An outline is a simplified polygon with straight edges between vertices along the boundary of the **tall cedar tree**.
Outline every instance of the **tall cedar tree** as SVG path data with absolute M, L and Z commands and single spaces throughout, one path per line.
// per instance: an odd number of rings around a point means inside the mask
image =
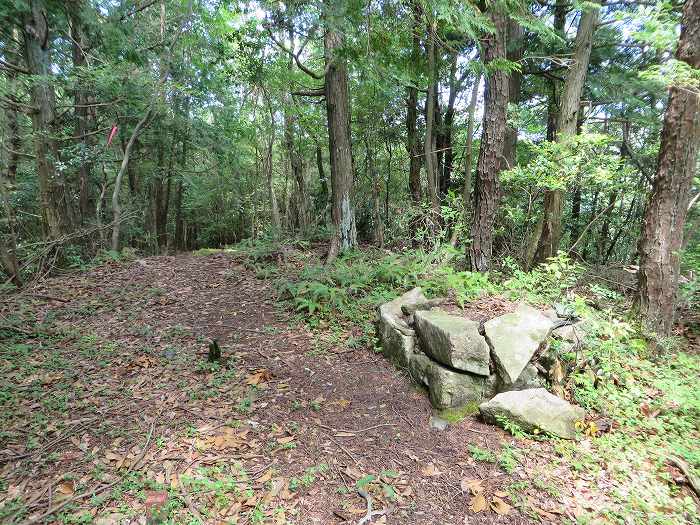
M 484 100 L 483 130 L 477 164 L 477 177 L 474 192 L 474 211 L 471 229 L 472 241 L 468 248 L 472 271 L 487 272 L 491 263 L 494 224 L 499 198 L 499 173 L 502 168 L 502 158 L 504 149 L 507 118 L 508 90 L 508 73 L 494 66 L 493 62 L 506 58 L 506 45 L 507 17 L 498 5 L 491 7 L 490 16 L 495 30 L 483 39 L 483 60 L 486 67 L 490 69 L 487 76 Z
M 646 207 L 639 246 L 640 259 L 638 281 L 640 310 L 646 319 L 649 327 L 663 335 L 670 333 L 673 324 L 680 267 L 679 254 L 683 244 L 684 228 L 700 144 L 700 93 L 698 89 L 687 86 L 671 86 L 661 137 L 661 145 L 653 188 Z M 675 58 L 694 68 L 700 68 L 700 0 L 687 0 L 683 10 L 680 39 Z

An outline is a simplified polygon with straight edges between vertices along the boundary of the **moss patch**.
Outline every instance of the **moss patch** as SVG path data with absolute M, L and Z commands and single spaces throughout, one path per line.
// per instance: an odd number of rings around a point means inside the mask
M 438 413 L 439 417 L 447 421 L 452 424 L 457 423 L 479 412 L 479 403 L 475 402 L 471 402 L 464 406 L 446 409 Z

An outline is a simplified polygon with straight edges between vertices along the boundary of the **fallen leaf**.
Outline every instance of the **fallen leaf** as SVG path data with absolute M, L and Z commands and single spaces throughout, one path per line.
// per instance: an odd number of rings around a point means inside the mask
M 431 462 L 421 470 L 421 473 L 427 476 L 432 477 L 436 477 L 442 475 L 442 472 L 439 471 L 432 462 Z
M 261 369 L 252 374 L 249 375 L 246 380 L 246 384 L 252 386 L 257 385 L 263 382 L 267 381 L 272 378 L 272 374 L 266 369 Z
M 470 509 L 473 513 L 477 513 L 482 511 L 487 508 L 487 503 L 485 498 L 482 494 L 478 494 L 471 498 L 470 505 Z
M 500 515 L 504 515 L 508 514 L 512 507 L 502 499 L 498 497 L 493 497 L 491 504 L 491 509 L 495 512 Z
M 74 482 L 71 480 L 67 481 L 64 481 L 59 484 L 57 488 L 58 492 L 66 496 L 72 496 L 75 491 Z
M 291 442 L 295 439 L 294 436 L 290 436 L 286 437 L 278 438 L 277 441 L 280 444 L 286 444 Z
M 483 485 L 482 487 L 483 480 L 473 480 L 463 479 L 460 483 L 461 489 L 465 492 L 471 492 L 472 495 L 476 495 L 483 492 Z

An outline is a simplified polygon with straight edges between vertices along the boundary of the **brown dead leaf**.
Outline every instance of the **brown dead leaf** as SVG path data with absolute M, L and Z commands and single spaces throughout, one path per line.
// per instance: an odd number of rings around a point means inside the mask
M 286 444 L 291 442 L 296 438 L 293 436 L 288 436 L 286 437 L 278 438 L 277 441 L 279 444 Z
M 439 471 L 432 462 L 427 465 L 421 469 L 421 473 L 426 476 L 432 477 L 436 477 L 442 475 L 442 472 Z
M 471 492 L 472 495 L 476 495 L 483 492 L 483 485 L 482 487 L 483 480 L 475 480 L 463 479 L 460 483 L 461 489 L 465 492 Z
M 491 509 L 495 512 L 500 515 L 507 515 L 511 509 L 511 506 L 504 501 L 504 500 L 499 497 L 494 497 L 491 502 Z
M 57 492 L 66 496 L 72 496 L 75 492 L 75 488 L 73 480 L 68 480 L 60 483 L 57 488 Z
M 271 373 L 266 369 L 261 369 L 248 376 L 246 380 L 246 384 L 252 386 L 265 382 L 269 380 L 273 377 Z
M 482 494 L 478 494 L 471 498 L 469 506 L 471 511 L 475 513 L 481 512 L 487 508 L 487 503 L 485 498 Z

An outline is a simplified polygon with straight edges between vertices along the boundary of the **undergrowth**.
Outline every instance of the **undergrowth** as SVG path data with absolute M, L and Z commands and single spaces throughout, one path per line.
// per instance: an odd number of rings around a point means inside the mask
M 573 366 L 569 392 L 573 400 L 588 410 L 590 415 L 611 421 L 611 431 L 585 436 L 585 447 L 575 442 L 557 441 L 555 446 L 562 458 L 572 469 L 591 475 L 606 470 L 617 487 L 608 494 L 614 503 L 610 508 L 596 509 L 591 518 L 603 515 L 612 523 L 684 523 L 700 519 L 696 506 L 688 496 L 683 496 L 668 471 L 668 456 L 678 456 L 700 474 L 700 394 L 696 385 L 700 374 L 700 357 L 681 351 L 677 340 L 668 340 L 662 345 L 643 332 L 631 309 L 629 298 L 598 284 L 581 282 L 584 268 L 561 255 L 529 272 L 522 271 L 513 260 L 505 260 L 497 271 L 485 275 L 462 270 L 463 255 L 449 247 L 428 252 L 417 250 L 393 253 L 371 249 L 346 253 L 330 266 L 323 266 L 319 255 L 307 243 L 284 244 L 268 240 L 237 245 L 230 250 L 260 277 L 274 280 L 281 302 L 312 329 L 333 330 L 338 334 L 345 333 L 348 346 L 366 345 L 375 348 L 374 329 L 376 307 L 419 285 L 428 297 L 451 296 L 459 306 L 483 295 L 499 295 L 540 305 L 559 304 L 584 319 L 585 337 L 580 352 L 560 356 Z M 349 335 L 350 330 L 360 326 L 363 336 Z

